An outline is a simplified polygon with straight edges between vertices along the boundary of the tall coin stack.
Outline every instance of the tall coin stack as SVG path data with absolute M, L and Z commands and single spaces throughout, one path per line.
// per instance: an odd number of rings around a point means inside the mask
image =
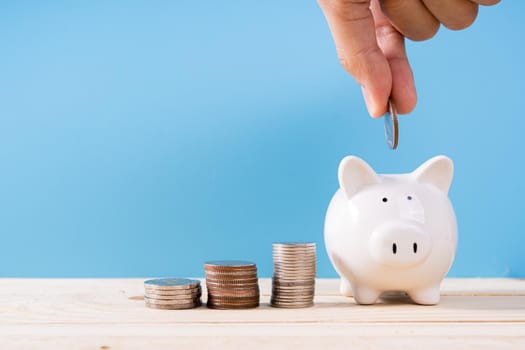
M 201 290 L 200 281 L 196 280 L 177 278 L 168 278 L 164 279 L 156 279 L 144 281 L 145 295 L 144 299 L 147 307 L 158 309 L 168 309 L 172 310 L 177 309 L 188 309 L 200 306 L 201 304 Z
M 271 306 L 285 308 L 300 308 L 313 306 L 313 300 L 315 292 L 316 260 L 316 247 L 315 243 L 273 243 L 273 255 L 274 269 L 272 283 L 272 287 Z
M 257 269 L 255 263 L 245 261 L 225 260 L 219 261 L 209 261 L 204 264 L 206 279 L 206 285 L 208 294 L 207 307 L 215 309 L 238 309 L 253 308 L 259 306 L 259 300 L 260 294 L 257 275 Z

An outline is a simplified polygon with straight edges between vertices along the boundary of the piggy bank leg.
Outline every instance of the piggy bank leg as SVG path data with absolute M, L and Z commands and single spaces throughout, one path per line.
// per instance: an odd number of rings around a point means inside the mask
M 352 287 L 350 283 L 347 279 L 343 278 L 341 278 L 340 287 L 340 293 L 342 296 L 351 297 L 352 297 L 353 293 L 352 292 Z
M 374 304 L 380 296 L 381 292 L 362 285 L 357 285 L 353 285 L 354 298 L 357 303 L 363 305 L 367 305 Z
M 440 286 L 439 285 L 428 288 L 410 291 L 408 293 L 409 296 L 415 303 L 425 305 L 434 305 L 439 303 L 440 299 Z

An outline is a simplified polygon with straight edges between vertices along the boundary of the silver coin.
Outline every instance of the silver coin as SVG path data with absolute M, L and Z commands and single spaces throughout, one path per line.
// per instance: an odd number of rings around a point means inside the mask
M 286 294 L 293 295 L 291 294 L 298 295 L 313 295 L 315 294 L 315 290 L 314 288 L 302 289 L 291 289 L 290 287 L 284 288 L 278 288 L 274 287 L 273 289 L 272 287 L 272 293 L 277 294 Z
M 200 294 L 202 293 L 202 289 L 181 291 L 163 290 L 159 290 L 145 289 L 145 294 L 157 295 L 168 296 L 191 296 L 195 295 Z
M 288 281 L 285 283 L 273 282 L 271 286 L 277 288 L 282 289 L 286 288 L 295 289 L 302 289 L 300 288 L 307 289 L 311 289 L 315 288 L 315 282 L 312 280 L 313 281 L 308 284 L 303 283 L 305 282 L 300 282 L 302 283 L 297 285 L 293 285 L 293 280 L 291 283 Z
M 287 251 L 275 249 L 273 249 L 272 254 L 274 258 L 283 257 L 291 257 L 289 258 L 301 256 L 308 257 L 315 257 L 316 253 L 315 250 L 303 250 L 305 249 L 299 250 L 291 250 Z
M 163 290 L 158 291 L 154 290 L 148 290 L 143 293 L 146 295 L 156 295 L 169 298 L 170 297 L 177 297 L 184 298 L 184 297 L 188 298 L 193 296 L 200 295 L 202 294 L 202 290 L 199 290 L 195 292 L 187 293 L 181 293 L 167 292 Z
M 294 265 L 305 266 L 311 266 L 316 264 L 316 258 L 314 257 L 310 258 L 306 257 L 274 257 L 273 260 L 274 263 Z
M 144 291 L 148 291 L 171 293 L 188 293 L 195 292 L 201 289 L 201 285 L 200 284 L 196 286 L 180 288 L 181 287 L 167 287 L 163 286 L 159 287 L 158 286 L 146 285 L 145 283 L 144 287 Z
M 270 296 L 275 300 L 293 302 L 297 302 L 301 301 L 302 302 L 309 301 L 313 300 L 314 296 L 315 295 L 305 295 L 279 294 L 275 293 Z
M 311 269 L 316 267 L 316 260 L 294 259 L 282 260 L 284 259 L 274 259 L 273 263 L 275 267 L 276 266 L 280 266 L 285 267 L 296 268 Z
M 288 268 L 293 269 L 298 269 L 311 270 L 316 268 L 316 263 L 312 262 L 313 263 L 296 263 L 292 262 L 274 261 L 274 267 Z
M 315 304 L 313 302 L 309 303 L 303 303 L 289 304 L 285 304 L 277 302 L 271 302 L 271 304 L 269 304 L 273 307 L 280 308 L 306 308 L 311 307 Z
M 272 254 L 273 259 L 284 259 L 288 260 L 292 259 L 301 260 L 308 260 L 315 259 L 317 254 L 313 251 L 310 252 L 304 251 L 284 254 L 284 253 L 274 251 Z
M 193 295 L 163 295 L 147 293 L 144 297 L 149 299 L 166 300 L 191 300 L 200 298 L 202 294 L 201 293 Z
M 315 285 L 305 286 L 293 286 L 279 285 L 274 283 L 271 287 L 275 290 L 286 291 L 314 291 L 315 289 Z
M 311 271 L 316 269 L 316 265 L 314 264 L 298 264 L 292 263 L 274 262 L 274 269 L 276 268 L 285 270 L 302 271 Z
M 274 269 L 273 274 L 274 278 L 282 278 L 301 277 L 304 279 L 310 278 L 310 279 L 314 278 L 316 273 L 315 271 L 316 270 L 307 272 L 308 271 L 294 270 L 278 269 Z
M 289 247 L 287 246 L 298 247 L 315 247 L 317 243 L 313 242 L 295 242 L 291 241 L 289 242 L 275 242 L 271 245 L 274 246 L 282 246 Z
M 316 262 L 315 260 L 307 261 L 298 259 L 294 261 L 295 260 L 287 260 L 289 261 L 275 259 L 273 262 L 274 266 L 284 267 L 304 269 L 315 269 L 316 267 Z
M 293 295 L 295 296 L 289 295 L 291 296 L 283 295 L 272 295 L 271 301 L 272 300 L 277 302 L 288 303 L 306 303 L 310 302 L 314 300 L 314 296 L 299 296 Z
M 144 299 L 146 303 L 152 304 L 163 305 L 164 305 L 187 304 L 196 302 L 198 300 L 196 299 L 182 299 L 184 300 L 178 299 L 165 300 L 163 299 L 154 299 L 146 297 Z
M 287 260 L 285 261 L 292 260 L 305 260 L 307 261 L 316 260 L 316 256 L 315 252 L 308 253 L 304 252 L 299 252 L 301 253 L 291 254 L 280 254 L 273 253 L 273 260 Z
M 272 251 L 277 252 L 281 252 L 285 253 L 290 252 L 288 253 L 299 252 L 313 252 L 317 251 L 315 246 L 310 247 L 306 246 L 291 246 L 279 245 L 275 245 L 272 247 Z
M 283 257 L 291 257 L 289 258 L 301 256 L 308 257 L 315 257 L 316 253 L 315 250 L 303 250 L 283 251 L 275 249 L 271 252 L 274 258 Z
M 315 266 L 317 261 L 315 257 L 311 258 L 297 257 L 288 257 L 284 258 L 280 257 L 278 258 L 274 257 L 273 262 L 275 264 L 287 265 L 296 266 Z
M 298 282 L 294 281 L 288 282 L 290 281 L 282 281 L 278 279 L 272 279 L 272 285 L 275 286 L 280 287 L 301 288 L 313 288 L 315 285 L 315 280 L 313 279 L 310 281 L 304 281 Z
M 276 272 L 282 272 L 287 273 L 285 272 L 294 273 L 315 273 L 316 271 L 316 267 L 314 266 L 296 266 L 285 264 L 276 263 L 274 266 L 273 271 Z
M 282 293 L 297 294 L 308 294 L 310 295 L 314 293 L 315 289 L 312 287 L 307 288 L 287 287 L 279 287 L 273 286 L 272 288 L 272 292 Z
M 314 243 L 273 243 L 271 248 L 295 249 L 314 249 L 316 248 L 316 244 Z
M 298 293 L 272 293 L 272 298 L 287 300 L 296 300 L 311 299 L 314 297 L 313 293 L 300 294 Z
M 315 269 L 316 267 L 316 262 L 314 261 L 302 261 L 298 260 L 296 261 L 292 261 L 274 260 L 273 264 L 275 265 L 273 266 L 286 267 L 300 269 Z
M 272 284 L 272 288 L 276 290 L 293 291 L 314 291 L 315 289 L 315 285 L 313 284 L 307 286 L 301 285 L 297 286 L 293 286 L 281 285 L 274 283 Z
M 294 272 L 287 271 L 289 272 L 278 271 L 274 270 L 273 277 L 273 278 L 281 280 L 286 280 L 287 282 L 291 281 L 306 280 L 313 280 L 315 277 L 315 271 L 310 273 L 298 272 L 292 273 Z
M 313 302 L 314 298 L 313 296 L 307 296 L 303 297 L 291 296 L 289 298 L 278 295 L 272 295 L 270 299 L 274 301 L 272 302 L 289 303 L 309 303 Z
M 312 293 L 307 294 L 287 293 L 279 293 L 273 292 L 271 296 L 273 298 L 278 300 L 295 301 L 313 300 L 314 296 Z
M 293 302 L 274 300 L 273 299 L 269 301 L 272 306 L 277 305 L 291 307 L 298 307 L 296 308 L 303 307 L 308 307 L 313 306 L 314 303 L 313 300 L 297 301 L 293 301 Z
M 272 295 L 271 298 L 271 302 L 285 303 L 290 304 L 305 303 L 309 303 L 313 302 L 314 297 L 289 297 L 289 298 L 277 295 Z
M 316 271 L 317 270 L 313 268 L 311 269 L 301 269 L 287 268 L 278 266 L 274 266 L 273 272 L 274 276 L 279 275 L 304 275 L 315 276 Z
M 398 118 L 396 110 L 392 100 L 390 99 L 388 103 L 388 110 L 384 116 L 384 121 L 385 135 L 388 146 L 393 150 L 397 148 L 399 137 L 399 131 Z
M 273 259 L 273 263 L 276 264 L 292 265 L 307 266 L 315 266 L 317 260 L 314 255 L 314 257 L 274 257 Z
M 307 287 L 313 287 L 315 286 L 315 282 L 314 278 L 308 279 L 302 279 L 298 278 L 292 279 L 293 278 L 281 279 L 275 279 L 275 277 L 274 277 L 273 281 L 277 281 L 278 282 L 273 282 L 273 285 L 278 286 L 293 286 L 292 282 L 293 283 L 298 283 L 298 286 Z
M 315 275 L 313 274 L 309 276 L 300 275 L 298 276 L 288 275 L 290 274 L 276 273 L 275 270 L 271 281 L 275 281 L 277 283 L 305 283 L 303 284 L 311 283 L 315 283 Z
M 273 259 L 297 260 L 315 260 L 316 258 L 316 253 L 314 252 L 294 252 L 294 254 L 285 254 L 273 252 L 272 257 L 273 255 Z
M 274 266 L 273 273 L 275 278 L 279 275 L 302 275 L 300 274 L 307 275 L 311 275 L 308 277 L 315 277 L 316 270 L 315 268 L 307 269 L 299 269 L 289 268 L 278 266 Z
M 192 309 L 198 307 L 202 305 L 201 302 L 196 303 L 180 304 L 165 305 L 153 304 L 147 302 L 145 303 L 148 308 L 156 309 L 171 310 L 175 310 Z
M 145 294 L 159 295 L 166 296 L 189 296 L 193 295 L 200 294 L 203 292 L 200 288 L 198 289 L 174 290 L 154 289 L 145 289 Z
M 278 257 L 274 256 L 273 259 L 274 264 L 277 263 L 284 264 L 288 264 L 303 265 L 308 266 L 315 265 L 317 261 L 316 257 L 315 256 L 309 257 L 302 256 L 284 257 Z
M 313 271 L 309 273 L 308 274 L 303 272 L 295 273 L 276 270 L 274 270 L 273 275 L 273 279 L 276 280 L 283 282 L 312 282 L 315 278 L 315 271 Z
M 308 272 L 308 273 L 304 271 L 300 271 L 282 270 L 274 269 L 274 270 L 273 274 L 274 278 L 283 279 L 306 279 L 308 278 L 313 279 L 315 276 L 315 271 Z
M 311 271 L 315 272 L 316 266 L 314 265 L 301 265 L 285 264 L 277 262 L 278 263 L 274 263 L 274 270 L 293 271 L 291 272 L 298 271 L 311 272 Z
M 145 288 L 168 289 L 182 289 L 195 288 L 199 286 L 201 281 L 183 278 L 163 278 L 161 279 L 156 279 L 146 280 L 144 283 Z

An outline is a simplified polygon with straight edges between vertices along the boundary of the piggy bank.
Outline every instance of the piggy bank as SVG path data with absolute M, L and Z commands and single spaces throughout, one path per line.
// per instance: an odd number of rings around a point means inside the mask
M 411 173 L 401 174 L 378 174 L 363 160 L 354 156 L 348 156 L 341 161 L 338 171 L 339 189 L 332 198 L 326 214 L 324 232 L 326 249 L 333 265 L 341 278 L 341 294 L 353 297 L 358 304 L 374 304 L 383 292 L 406 292 L 415 303 L 429 305 L 437 304 L 440 299 L 440 283 L 452 265 L 457 245 L 457 225 L 454 211 L 447 194 L 453 177 L 453 162 L 445 156 L 438 156 L 428 160 Z

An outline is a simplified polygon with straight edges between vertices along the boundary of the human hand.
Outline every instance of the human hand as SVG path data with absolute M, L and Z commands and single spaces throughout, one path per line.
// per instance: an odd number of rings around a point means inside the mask
M 426 40 L 434 36 L 441 24 L 452 30 L 464 29 L 473 23 L 478 13 L 478 5 L 494 5 L 500 0 L 318 0 L 326 18 L 336 45 L 337 54 L 344 69 L 355 78 L 362 88 L 363 94 L 369 113 L 373 118 L 385 114 L 389 98 L 392 98 L 398 113 L 403 114 L 411 112 L 415 107 L 417 98 L 413 75 L 406 55 L 404 37 L 417 41 Z

